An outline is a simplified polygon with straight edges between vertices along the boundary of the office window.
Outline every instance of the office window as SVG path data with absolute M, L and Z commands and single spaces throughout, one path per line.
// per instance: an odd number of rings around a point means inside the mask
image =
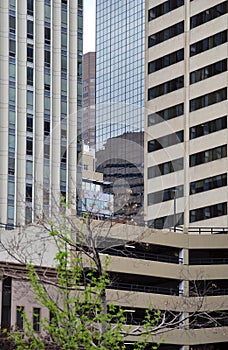
M 63 32 L 61 32 L 61 45 L 62 49 L 66 50 L 67 48 L 67 33 Z
M 9 18 L 9 29 L 10 33 L 11 33 L 15 34 L 16 30 L 16 18 L 14 16 L 10 15 Z
M 51 63 L 51 55 L 50 51 L 46 50 L 44 52 L 44 61 L 45 67 L 50 67 Z
M 211 133 L 216 132 L 220 130 L 228 128 L 227 127 L 227 116 L 223 116 L 223 117 L 212 120 L 207 122 L 204 122 L 201 124 L 196 125 L 190 128 L 190 139 L 192 139 L 206 135 L 210 134 Z
M 8 137 L 8 140 L 9 150 L 13 152 L 15 151 L 15 134 L 11 133 L 10 133 Z
M 11 199 L 9 200 L 13 199 L 14 201 L 15 189 L 15 183 L 11 181 L 9 181 L 8 184 L 8 200 Z
M 10 277 L 4 276 L 4 278 L 2 278 L 2 301 L 1 323 L 1 328 L 9 330 L 11 325 L 11 311 L 12 283 L 12 278 Z
M 162 163 L 159 164 L 148 168 L 148 179 L 171 173 L 177 171 L 182 170 L 184 165 L 184 159 L 182 158 L 177 158 L 179 159 L 174 159 L 174 160 Z
M 158 111 L 155 113 L 148 115 L 148 126 L 152 126 L 158 123 L 175 118 L 184 114 L 184 103 L 180 103 L 180 104 L 172 106 L 168 108 Z
M 167 13 L 183 5 L 184 5 L 184 0 L 169 0 L 157 6 L 150 9 L 149 8 L 148 15 L 148 21 L 150 21 Z
M 225 186 L 227 186 L 227 174 L 225 173 L 219 175 L 196 181 L 190 183 L 190 195 L 218 188 Z
M 16 99 L 16 89 L 13 87 L 9 87 L 9 100 L 11 103 L 15 103 Z
M 30 206 L 26 206 L 25 211 L 25 222 L 26 224 L 30 224 L 32 221 L 32 208 Z
M 50 45 L 51 39 L 51 31 L 49 27 L 45 27 L 44 35 L 45 37 L 45 44 Z
M 14 128 L 15 129 L 16 114 L 15 111 L 11 110 L 9 110 L 9 126 L 10 128 Z
M 184 76 L 180 76 L 180 77 L 173 79 L 164 83 L 158 85 L 152 88 L 148 89 L 148 100 L 150 100 L 163 95 L 177 90 L 184 87 Z
M 196 27 L 214 19 L 223 15 L 227 13 L 227 1 L 224 1 L 224 2 L 212 7 L 205 10 L 195 15 L 190 18 L 190 28 L 192 29 Z
M 9 156 L 8 161 L 8 175 L 14 175 L 15 173 L 15 160 L 14 158 L 10 158 Z
M 31 109 L 32 111 L 33 107 L 33 92 L 28 90 L 27 93 L 27 109 Z
M 62 163 L 66 163 L 67 161 L 67 153 L 66 146 L 61 146 L 61 161 Z
M 33 115 L 31 114 L 27 114 L 27 126 L 26 130 L 29 132 L 33 132 Z
M 51 103 L 50 96 L 44 96 L 44 107 L 45 113 L 50 113 Z
M 62 71 L 67 72 L 67 56 L 63 55 L 61 55 L 61 69 Z
M 190 45 L 190 55 L 191 57 L 213 48 L 217 46 L 221 45 L 227 42 L 227 30 L 222 31 L 214 35 L 199 41 Z
M 45 136 L 49 136 L 50 134 L 50 121 L 44 120 L 44 134 Z
M 173 52 L 170 54 L 166 55 L 148 63 L 148 74 L 150 74 L 164 68 L 179 62 L 183 60 L 184 58 L 184 49 L 180 49 L 180 50 Z
M 32 155 L 33 153 L 33 139 L 29 137 L 27 137 L 26 142 L 26 154 L 28 155 Z
M 213 76 L 221 73 L 226 71 L 227 69 L 227 59 L 225 59 L 220 61 L 219 61 L 212 64 L 199 69 L 195 71 L 190 73 L 190 84 L 192 84 L 202 80 L 204 80 Z
M 178 23 L 163 30 L 153 34 L 148 37 L 148 46 L 149 48 L 156 45 L 160 43 L 176 36 L 184 32 L 184 21 L 182 21 Z
M 28 19 L 27 24 L 27 38 L 32 39 L 33 39 L 33 21 L 29 21 Z
M 51 9 L 50 4 L 45 3 L 44 6 L 44 13 L 45 21 L 50 22 L 51 18 Z
M 16 41 L 11 39 L 9 41 L 9 56 L 14 57 L 16 56 Z
M 175 133 L 170 134 L 148 142 L 148 151 L 149 153 L 157 150 L 171 146 L 179 143 L 184 141 L 184 131 L 182 130 Z
M 27 179 L 31 180 L 33 175 L 33 162 L 28 160 L 26 162 L 26 179 Z
M 214 91 L 210 93 L 190 100 L 190 112 L 206 107 L 216 103 L 218 103 L 227 99 L 227 88 L 222 88 L 222 89 L 215 91 Z
M 179 185 L 181 186 L 178 186 L 166 189 L 148 194 L 147 199 L 148 203 L 148 206 L 163 202 L 167 201 L 172 200 L 175 198 L 178 198 L 183 197 L 183 185 Z
M 61 101 L 61 115 L 67 115 L 67 102 L 65 101 Z
M 33 63 L 33 45 L 28 44 L 27 47 L 27 61 Z
M 190 155 L 190 159 L 189 164 L 190 162 L 190 167 L 205 163 L 209 162 L 223 158 L 227 157 L 227 145 L 223 145 L 218 147 L 217 147 L 203 151 Z
M 28 184 L 26 184 L 26 202 L 32 202 L 32 185 Z
M 44 158 L 49 159 L 50 157 L 50 144 L 45 143 L 44 146 Z
M 35 332 L 39 332 L 40 330 L 40 308 L 34 308 L 33 311 L 33 328 Z
M 45 90 L 50 91 L 51 77 L 49 73 L 45 72 L 44 77 L 44 86 Z
M 17 306 L 16 311 L 16 328 L 19 330 L 23 330 L 24 322 L 24 307 L 22 306 Z
M 168 215 L 170 216 L 161 217 L 151 220 L 148 221 L 148 227 L 158 229 L 168 228 L 184 224 L 184 217 L 183 213 L 176 213 L 176 215 Z
M 27 0 L 27 14 L 31 16 L 33 16 L 34 7 L 34 3 L 33 2 L 35 1 L 31 0 Z
M 27 67 L 27 85 L 33 86 L 33 68 L 29 67 Z
M 194 222 L 208 219 L 225 215 L 227 215 L 227 202 L 223 202 L 225 203 L 220 203 L 213 205 L 205 207 L 198 208 L 190 211 L 190 222 Z
M 16 4 L 16 0 L 9 0 L 9 5 L 10 9 L 11 9 L 15 10 Z

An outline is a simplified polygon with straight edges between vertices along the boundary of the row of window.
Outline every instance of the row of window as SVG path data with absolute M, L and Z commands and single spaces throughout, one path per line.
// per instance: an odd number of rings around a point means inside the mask
M 155 113 L 148 115 L 148 126 L 151 126 L 157 124 L 157 123 L 172 119 L 176 117 L 180 116 L 184 114 L 184 103 L 180 103 L 180 104 L 175 105 L 165 109 L 158 111 Z
M 190 57 L 194 56 L 208 50 L 223 44 L 227 42 L 227 30 L 225 30 L 223 31 L 206 38 L 194 43 L 195 44 L 190 45 Z
M 190 73 L 190 84 L 193 84 L 199 81 L 204 80 L 211 77 L 219 74 L 223 72 L 227 71 L 227 59 L 226 59 L 219 61 L 204 67 L 196 70 Z
M 221 16 L 227 13 L 228 6 L 227 8 L 228 1 L 224 1 L 224 2 L 212 7 L 205 10 L 195 15 L 190 18 L 190 27 L 191 29 L 203 24 L 216 18 Z
M 220 203 L 213 205 L 209 206 L 195 209 L 190 211 L 190 223 L 209 219 L 225 215 L 227 215 L 227 202 L 222 202 L 224 203 Z M 184 224 L 184 220 L 183 213 L 177 213 L 176 215 L 172 215 L 158 218 L 148 221 L 148 226 L 153 228 L 160 229 L 172 227 Z
M 184 21 L 181 21 L 181 22 L 166 28 L 165 29 L 153 34 L 148 37 L 148 46 L 149 48 L 156 45 L 160 43 L 176 36 L 184 32 Z
M 148 21 L 150 21 L 167 13 L 183 5 L 184 5 L 184 0 L 168 0 L 170 1 L 165 1 L 165 2 L 150 9 L 149 8 L 148 15 Z
M 184 141 L 184 131 L 182 130 L 177 132 L 152 140 L 148 141 L 148 151 L 149 153 L 164 148 L 177 144 Z
M 206 122 L 196 125 L 190 128 L 190 139 L 192 139 L 206 135 L 227 128 L 227 116 L 222 116 L 224 117 L 219 118 Z
M 224 145 L 203 151 L 190 155 L 189 164 L 190 162 L 190 167 L 191 167 L 216 160 L 227 157 L 227 145 Z
M 23 306 L 17 306 L 16 311 L 16 326 L 18 330 L 23 330 L 24 326 L 24 323 L 25 311 Z M 41 309 L 36 307 L 37 308 L 33 308 L 33 320 L 32 324 L 33 326 L 33 330 L 36 332 L 40 332 L 40 321 Z
M 161 217 L 148 221 L 148 227 L 159 229 L 168 228 L 184 224 L 184 217 L 183 213 L 178 213 L 174 216 L 175 215 L 164 216 L 166 217 Z
M 213 205 L 196 209 L 190 211 L 190 222 L 194 222 L 198 221 L 205 220 L 220 216 L 227 215 L 227 202 L 223 202 L 225 203 L 220 203 Z
M 165 162 L 148 168 L 148 179 L 156 177 L 163 175 L 169 174 L 176 171 L 182 170 L 184 166 L 184 160 L 183 158 L 179 158 L 171 161 Z
M 226 87 L 201 96 L 200 96 L 191 100 L 190 101 L 190 112 L 206 107 L 212 105 L 216 103 L 218 103 L 227 99 L 227 89 Z
M 178 186 L 166 189 L 148 194 L 147 201 L 148 206 L 163 202 L 171 200 L 175 198 L 178 198 L 183 197 L 183 193 L 184 189 L 183 185 L 179 185 L 181 186 Z
M 148 74 L 152 73 L 159 70 L 184 60 L 184 49 L 181 49 L 176 51 L 162 57 L 148 63 Z
M 148 100 L 150 100 L 163 95 L 177 90 L 184 87 L 184 76 L 181 76 L 176 78 L 158 85 L 149 89 L 148 90 Z
M 225 173 L 219 175 L 196 181 L 190 183 L 190 194 L 194 194 L 210 190 L 225 186 L 227 186 L 227 174 Z

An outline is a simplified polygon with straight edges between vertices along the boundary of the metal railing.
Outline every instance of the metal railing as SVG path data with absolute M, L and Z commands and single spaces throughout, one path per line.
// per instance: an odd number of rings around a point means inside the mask
M 221 296 L 228 295 L 228 288 L 210 288 L 208 289 L 200 289 L 197 291 L 190 290 L 189 295 L 191 297 L 195 297 L 216 296 Z
M 156 254 L 145 252 L 137 251 L 133 250 L 135 251 L 133 253 L 128 250 L 123 250 L 117 249 L 113 248 L 115 249 L 106 249 L 102 251 L 101 252 L 101 253 L 108 254 L 112 256 L 118 256 L 130 258 L 140 259 L 154 261 L 162 262 L 175 263 L 173 264 L 183 263 L 183 259 L 180 258 L 175 256 L 171 256 L 162 254 Z
M 191 227 L 186 228 L 186 232 L 191 233 L 195 233 L 199 234 L 203 233 L 216 234 L 227 234 L 228 232 L 228 227 L 195 227 L 191 226 Z M 182 232 L 185 230 L 184 227 L 180 226 L 175 226 L 177 227 L 170 227 L 169 230 L 172 231 L 178 232 Z
M 228 264 L 228 258 L 190 258 L 189 263 L 189 265 L 201 265 L 224 264 Z
M 107 287 L 110 289 L 125 290 L 130 291 L 134 291 L 141 292 L 158 294 L 171 295 L 176 296 L 183 295 L 183 290 L 181 289 L 175 288 L 155 287 L 143 285 L 135 284 L 120 282 L 113 282 Z

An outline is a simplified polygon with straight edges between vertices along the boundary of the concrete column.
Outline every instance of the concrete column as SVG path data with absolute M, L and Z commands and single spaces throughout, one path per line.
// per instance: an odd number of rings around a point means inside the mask
M 56 0 L 52 2 L 53 6 L 52 11 L 52 74 L 52 116 L 51 139 L 52 142 L 51 147 L 51 161 L 50 165 L 51 175 L 51 206 L 53 215 L 58 215 L 59 208 L 60 192 L 60 154 L 61 118 L 61 0 Z
M 190 30 L 190 2 L 185 0 L 185 26 L 184 31 L 185 29 L 185 54 L 184 58 L 185 66 L 185 71 L 184 78 L 185 84 L 184 117 L 184 148 L 185 152 L 184 159 L 184 196 L 185 200 L 184 215 L 184 227 L 185 229 L 189 227 L 189 206 L 190 208 L 189 202 L 190 198 L 189 193 L 189 139 L 189 127 L 190 123 L 189 108 L 189 81 L 190 61 L 189 54 Z
M 42 214 L 43 210 L 43 177 L 44 139 L 44 0 L 36 0 L 35 3 L 35 48 L 34 46 L 35 52 L 34 70 L 35 82 L 35 108 L 34 115 L 35 137 L 35 143 L 34 166 L 34 220 L 38 219 Z
M 1 185 L 0 196 L 0 223 L 7 224 L 7 205 L 8 171 L 8 99 L 8 80 L 9 76 L 8 67 L 9 41 L 9 22 L 8 5 L 8 1 L 1 1 L 0 4 L 0 61 L 1 65 L 0 74 L 0 116 L 1 114 L 0 123 L 0 159 L 1 157 L 0 166 L 0 181 Z
M 77 16 L 77 2 L 74 0 L 69 0 L 69 61 L 68 75 L 69 83 L 69 104 L 68 127 L 68 191 L 68 201 L 72 204 L 72 208 L 73 212 L 76 207 L 76 191 L 77 169 L 77 29 L 78 25 Z
M 26 101 L 27 79 L 26 63 L 27 57 L 27 45 L 26 41 L 27 25 L 27 20 L 26 16 L 27 10 L 25 1 L 16 2 L 18 6 L 17 29 L 17 68 L 17 114 L 17 155 L 16 159 L 17 167 L 17 175 L 16 198 L 16 223 L 19 225 L 24 224 L 25 220 L 25 188 L 26 166 Z

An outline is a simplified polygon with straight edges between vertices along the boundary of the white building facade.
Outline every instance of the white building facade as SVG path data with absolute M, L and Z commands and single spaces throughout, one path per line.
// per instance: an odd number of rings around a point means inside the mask
M 150 227 L 160 228 L 181 225 L 187 226 L 228 227 L 227 207 L 228 199 L 227 174 L 228 169 L 227 154 L 228 135 L 227 125 L 227 1 L 215 0 L 211 1 L 175 0 L 177 1 L 147 0 L 146 5 L 145 102 L 145 209 L 145 219 Z
M 14 225 L 18 225 L 30 222 L 41 216 L 44 211 L 47 215 L 61 193 L 69 200 L 75 198 L 77 153 L 77 136 L 80 132 L 77 117 L 77 111 L 81 104 L 81 89 L 82 33 L 83 16 L 82 1 L 66 0 L 29 0 L 25 1 L 7 0 L 0 3 L 0 107 L 1 114 L 0 123 L 0 153 L 1 157 L 0 168 L 0 223 L 9 228 Z

